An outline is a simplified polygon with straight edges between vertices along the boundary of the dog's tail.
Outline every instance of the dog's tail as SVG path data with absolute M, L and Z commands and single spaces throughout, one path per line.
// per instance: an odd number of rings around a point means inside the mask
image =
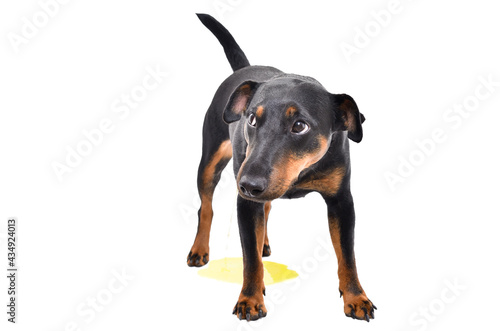
M 235 71 L 244 67 L 251 66 L 246 56 L 227 29 L 214 18 L 207 14 L 196 14 L 201 21 L 215 36 L 223 47 L 227 58 L 234 72 Z

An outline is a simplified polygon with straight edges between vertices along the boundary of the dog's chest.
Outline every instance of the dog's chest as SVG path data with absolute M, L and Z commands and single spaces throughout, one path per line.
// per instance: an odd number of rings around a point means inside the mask
M 327 171 L 310 174 L 301 179 L 292 186 L 282 197 L 290 199 L 303 197 L 311 192 L 318 192 L 327 196 L 334 196 L 339 190 L 346 174 L 345 167 L 335 167 Z

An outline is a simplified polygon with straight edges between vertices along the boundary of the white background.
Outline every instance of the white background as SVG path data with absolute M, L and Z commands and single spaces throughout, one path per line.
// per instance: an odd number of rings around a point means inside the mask
M 371 13 L 387 9 L 389 1 L 174 1 L 68 1 L 38 32 L 15 50 L 8 36 L 21 35 L 24 23 L 42 10 L 38 1 L 26 0 L 0 4 L 1 33 L 0 54 L 0 172 L 1 266 L 6 265 L 5 223 L 9 216 L 19 220 L 19 264 L 18 325 L 6 323 L 7 280 L 0 281 L 1 330 L 71 331 L 76 324 L 80 330 L 301 330 L 401 330 L 490 329 L 495 324 L 498 299 L 499 212 L 497 206 L 500 167 L 497 132 L 500 86 L 495 89 L 458 123 L 444 120 L 448 109 L 473 99 L 481 77 L 500 82 L 498 34 L 498 9 L 489 1 L 400 1 L 399 10 L 348 62 L 340 47 L 342 42 L 354 45 L 356 31 L 376 22 Z M 330 92 L 351 94 L 366 117 L 363 142 L 351 145 L 352 189 L 357 213 L 356 252 L 360 280 L 370 299 L 379 307 L 371 324 L 346 318 L 337 291 L 336 259 L 317 242 L 328 239 L 326 208 L 320 197 L 313 194 L 301 200 L 274 202 L 268 231 L 273 254 L 268 260 L 283 263 L 300 272 L 300 282 L 269 285 L 266 303 L 270 312 L 262 322 L 239 322 L 231 313 L 241 287 L 203 278 L 184 263 L 196 232 L 196 174 L 201 152 L 201 131 L 204 114 L 218 85 L 232 72 L 219 44 L 193 13 L 206 12 L 216 16 L 235 37 L 252 64 L 271 65 L 288 72 L 316 77 Z M 228 166 L 215 196 L 210 259 L 241 255 L 235 212 L 235 187 Z M 52 165 L 65 162 L 68 147 L 73 149 L 86 138 L 81 131 L 96 129 L 103 118 L 110 118 L 115 128 L 59 182 Z M 140 85 L 147 74 L 146 66 L 168 72 L 168 76 L 123 120 L 112 109 L 113 102 Z M 413 173 L 405 175 L 392 191 L 385 177 L 388 171 L 397 175 L 401 160 L 412 156 L 418 161 Z M 431 138 L 434 129 L 441 129 L 447 137 L 423 157 L 415 142 Z M 76 312 L 92 296 L 105 301 L 93 317 Z M 121 287 L 114 283 L 113 269 L 134 277 Z M 450 291 L 447 284 L 458 282 L 459 290 Z M 229 6 L 224 12 L 214 10 L 216 4 Z M 108 297 L 110 281 L 118 290 Z

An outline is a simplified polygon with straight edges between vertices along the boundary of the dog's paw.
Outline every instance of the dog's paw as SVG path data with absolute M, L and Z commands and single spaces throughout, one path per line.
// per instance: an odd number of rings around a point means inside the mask
M 370 321 L 370 319 L 374 319 L 374 310 L 378 308 L 370 301 L 364 293 L 357 295 L 349 294 L 344 296 L 344 311 L 346 316 L 354 319 Z
M 196 250 L 192 249 L 189 253 L 187 258 L 187 262 L 188 266 L 193 267 L 199 267 L 203 266 L 207 264 L 209 260 L 209 255 L 208 251 L 200 250 Z
M 241 294 L 239 299 L 233 310 L 233 314 L 234 314 L 241 320 L 245 319 L 248 321 L 258 320 L 258 319 L 267 316 L 267 310 L 264 304 L 264 300 L 262 295 L 256 295 L 251 297 L 247 297 Z
M 270 244 L 264 244 L 262 256 L 265 257 L 267 257 L 271 255 L 271 249 L 269 245 Z

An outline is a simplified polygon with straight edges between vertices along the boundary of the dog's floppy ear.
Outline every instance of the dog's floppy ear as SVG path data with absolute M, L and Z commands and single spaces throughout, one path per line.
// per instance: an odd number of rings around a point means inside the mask
M 239 120 L 241 116 L 246 110 L 259 84 L 259 83 L 252 81 L 245 81 L 237 87 L 231 95 L 223 113 L 223 120 L 228 124 Z
M 331 97 L 335 114 L 336 122 L 334 125 L 334 130 L 348 131 L 348 138 L 356 142 L 360 142 L 363 136 L 362 125 L 361 125 L 365 120 L 364 115 L 360 113 L 358 108 L 353 98 L 346 94 L 331 94 Z

